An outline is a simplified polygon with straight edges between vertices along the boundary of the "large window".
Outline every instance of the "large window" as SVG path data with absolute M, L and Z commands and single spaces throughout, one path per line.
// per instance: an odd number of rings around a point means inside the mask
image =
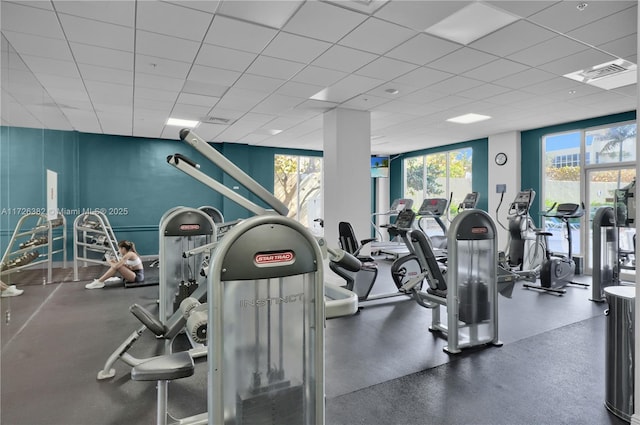
M 416 157 L 406 158 L 403 163 L 404 175 L 404 197 L 413 199 L 416 210 L 425 198 L 449 198 L 449 194 L 453 193 L 450 210 L 454 215 L 458 205 L 464 198 L 466 194 L 472 191 L 472 160 L 473 152 L 472 147 L 437 153 Z
M 603 206 L 613 206 L 614 198 L 614 191 L 627 185 L 635 179 L 636 141 L 636 123 L 623 123 L 617 125 L 579 130 L 573 132 L 547 135 L 543 140 L 544 166 L 543 192 L 542 199 L 546 208 L 550 208 L 554 203 L 573 202 L 584 202 L 586 208 L 585 217 L 581 220 L 573 220 L 570 226 L 574 242 L 573 246 L 575 254 L 584 253 L 586 257 L 587 269 L 591 269 L 592 237 L 592 221 L 596 210 Z M 566 231 L 561 228 L 558 220 L 546 219 L 544 225 L 553 235 L 550 239 L 550 249 L 555 252 L 568 252 L 565 237 Z M 620 229 L 620 247 L 626 249 L 632 240 L 636 229 Z
M 322 229 L 318 222 L 313 221 L 323 217 L 322 164 L 322 157 L 295 156 L 291 155 L 275 155 L 274 162 L 274 195 L 289 208 L 289 217 L 296 219 L 317 234 L 322 234 Z

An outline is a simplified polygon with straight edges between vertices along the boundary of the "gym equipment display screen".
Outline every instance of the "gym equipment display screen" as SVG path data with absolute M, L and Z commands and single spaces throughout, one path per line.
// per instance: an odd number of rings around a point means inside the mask
M 389 157 L 371 157 L 371 178 L 389 178 Z

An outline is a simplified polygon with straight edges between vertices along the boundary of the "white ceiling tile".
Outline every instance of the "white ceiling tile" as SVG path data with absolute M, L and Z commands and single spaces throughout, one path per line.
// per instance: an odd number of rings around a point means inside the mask
M 139 54 L 135 54 L 135 60 L 136 72 L 139 72 L 147 74 L 169 77 L 181 79 L 185 79 L 189 71 L 191 65 L 188 63 L 182 62 Z
M 418 88 L 423 87 L 451 78 L 454 74 L 449 73 L 425 67 L 421 67 L 402 76 L 395 79 L 394 82 L 398 82 L 404 84 Z
M 286 117 L 278 117 L 269 123 L 269 127 L 273 129 L 285 130 L 296 125 L 300 124 L 305 118 L 294 117 L 290 117 L 284 116 Z
M 60 14 L 59 17 L 64 28 L 67 39 L 71 42 L 76 42 L 96 46 L 130 52 L 134 52 L 134 33 L 132 28 L 68 15 Z
M 373 15 L 375 16 L 413 29 L 418 31 L 422 31 L 468 5 L 471 1 L 390 1 Z
M 523 88 L 522 91 L 534 94 L 540 95 L 544 95 L 561 91 L 568 91 L 573 89 L 581 85 L 581 83 L 567 78 L 561 77 L 556 77 L 555 79 L 549 80 Z
M 222 98 L 217 105 L 221 108 L 225 109 L 240 110 L 247 110 L 251 109 L 265 98 L 267 97 L 267 93 L 251 90 L 237 88 L 231 87 Z
M 36 74 L 40 73 L 44 73 L 74 78 L 79 76 L 76 63 L 72 61 L 65 61 L 33 56 L 23 55 L 22 58 L 31 71 Z
M 79 63 L 94 65 L 110 68 L 129 70 L 133 70 L 134 57 L 133 53 L 87 45 L 86 44 L 70 43 L 71 48 L 76 61 Z
M 247 70 L 248 73 L 279 79 L 287 80 L 289 79 L 303 68 L 305 64 L 260 55 Z
M 62 60 L 73 60 L 68 44 L 65 40 L 51 38 L 15 32 L 3 31 L 2 33 L 16 50 L 22 55 L 27 55 L 44 57 Z
M 166 90 L 177 92 L 181 90 L 186 84 L 183 79 L 167 77 L 160 75 L 149 74 L 138 71 L 136 71 L 135 82 L 136 87 Z
M 397 100 L 414 104 L 428 104 L 436 101 L 441 98 L 447 96 L 440 91 L 434 91 L 427 87 L 399 97 Z
M 463 74 L 464 76 L 488 82 L 499 80 L 510 75 L 522 72 L 530 68 L 526 66 L 506 59 L 499 59 L 474 69 Z
M 547 96 L 551 98 L 555 99 L 559 101 L 572 101 L 584 96 L 600 93 L 605 90 L 597 87 L 586 84 L 582 84 L 570 90 L 565 90 L 553 93 L 549 93 Z
M 342 103 L 341 107 L 345 107 L 353 109 L 368 111 L 390 101 L 390 100 L 386 98 L 378 97 L 366 94 L 363 94 L 349 100 L 349 101 Z
M 138 88 L 135 95 L 134 103 L 136 110 L 140 108 L 141 109 L 152 110 L 167 114 L 167 116 L 174 106 L 175 105 L 174 101 L 177 96 L 175 93 L 172 100 L 165 100 L 151 99 L 143 97 L 147 95 L 146 93 L 138 94 L 140 90 Z
M 168 1 L 168 2 L 176 5 L 206 12 L 213 14 L 217 9 L 220 2 L 217 0 L 176 0 L 174 1 Z
M 176 103 L 188 104 L 189 105 L 205 106 L 209 109 L 213 108 L 220 99 L 219 97 L 214 97 L 188 93 L 180 93 L 176 101 Z
M 291 81 L 287 82 L 279 88 L 278 87 L 277 93 L 288 96 L 303 98 L 307 98 L 313 95 L 324 88 L 325 86 L 314 85 Z
M 241 21 L 219 15 L 216 15 L 204 41 L 210 44 L 256 53 L 260 53 L 264 48 L 273 38 L 277 34 L 277 30 L 259 25 Z
M 99 66 L 84 64 L 78 64 L 83 81 L 96 81 L 109 82 L 119 84 L 132 84 L 133 80 L 133 72 L 131 71 L 115 69 L 106 69 Z
M 54 11 L 54 9 L 52 5 L 50 0 L 28 0 L 27 4 L 30 8 L 31 7 L 48 10 L 50 11 Z M 23 4 L 24 6 L 25 1 L 15 0 L 3 0 L 3 3 L 8 3 Z
M 537 67 L 537 68 L 559 75 L 563 75 L 572 72 L 577 71 L 616 59 L 616 58 L 595 49 L 589 49 L 557 60 Z
M 196 133 L 202 138 L 209 141 L 213 140 L 221 133 L 230 126 L 226 125 L 222 125 L 205 123 L 201 123 L 196 129 Z M 174 129 L 177 127 L 173 127 Z
M 396 81 L 389 81 L 368 91 L 367 93 L 378 97 L 382 97 L 393 100 L 397 99 L 402 96 L 404 96 L 416 91 L 417 89 L 416 87 L 400 83 Z M 388 92 L 385 90 L 397 90 L 399 93 Z
M 315 99 L 316 100 L 341 103 L 353 97 L 366 92 L 377 86 L 381 85 L 385 81 L 368 77 L 353 75 L 349 75 L 332 86 L 327 88 L 322 91 L 321 98 Z
M 53 11 L 35 8 L 3 1 L 1 5 L 1 25 L 2 31 L 12 31 L 31 34 L 51 38 L 64 40 L 65 36 L 61 28 L 56 15 Z
M 586 50 L 590 47 L 569 38 L 562 36 L 558 36 L 526 49 L 517 52 L 507 57 L 514 61 L 529 65 L 534 67 Z
M 588 6 L 581 11 L 576 7 L 578 3 L 571 1 L 559 2 L 552 6 L 529 17 L 531 21 L 560 32 L 565 33 L 593 22 L 632 6 L 637 2 L 634 1 L 598 1 L 588 2 Z
M 366 19 L 366 15 L 354 12 L 326 3 L 315 1 L 310 2 L 306 2 L 287 24 L 284 29 L 289 32 L 314 38 L 330 42 L 336 42 L 352 30 Z
M 278 1 L 272 1 L 266 2 L 262 0 L 246 0 L 244 1 L 223 1 L 218 10 L 218 14 L 229 16 L 279 29 L 286 23 L 302 2 L 301 0 Z
M 102 131 L 96 115 L 91 111 L 67 110 L 63 112 L 73 127 L 73 129 L 80 132 L 97 133 L 101 133 Z
M 637 6 L 624 10 L 569 32 L 568 35 L 581 41 L 594 45 L 602 44 L 611 41 L 624 37 L 637 32 L 637 21 L 638 15 L 637 10 Z
M 275 115 L 265 114 L 252 112 L 249 112 L 235 122 L 241 126 L 252 127 L 259 127 L 264 126 L 272 121 L 277 117 Z
M 465 47 L 427 64 L 429 67 L 447 72 L 462 73 L 498 59 L 497 57 L 480 51 Z
M 237 88 L 247 89 L 271 93 L 283 84 L 285 80 L 266 77 L 245 73 L 237 80 L 233 86 Z
M 500 79 L 494 82 L 496 84 L 513 89 L 517 89 L 555 78 L 555 75 L 535 68 L 530 68 L 523 71 Z
M 632 35 L 615 40 L 598 46 L 601 49 L 613 55 L 623 58 L 633 55 L 636 55 L 638 51 L 637 46 L 637 33 L 632 34 Z
M 295 97 L 287 96 L 279 94 L 272 94 L 253 109 L 253 111 L 263 113 L 273 113 L 277 114 L 290 109 L 301 103 L 300 97 Z
M 51 89 L 67 90 L 72 92 L 77 91 L 84 91 L 84 85 L 82 79 L 78 78 L 74 78 L 48 74 L 40 73 L 38 76 L 38 80 L 48 91 Z
M 257 144 L 261 142 L 270 137 L 270 135 L 266 134 L 258 134 L 252 133 L 243 137 L 243 142 L 247 143 L 248 144 Z
M 483 82 L 477 80 L 459 76 L 454 77 L 429 86 L 428 90 L 445 94 L 453 94 L 479 86 L 483 84 Z
M 265 49 L 262 54 L 273 57 L 307 63 L 310 62 L 331 47 L 331 44 L 309 38 L 287 33 L 280 32 Z
M 210 116 L 230 120 L 234 120 L 238 119 L 246 113 L 246 111 L 233 110 L 229 109 L 222 108 L 218 105 L 210 111 Z M 218 126 L 218 124 L 214 124 Z
M 380 57 L 356 71 L 356 74 L 386 80 L 391 80 L 399 76 L 407 73 L 418 68 L 417 66 L 409 63 L 383 57 Z
M 133 85 L 123 85 L 100 82 L 92 81 L 86 81 L 85 83 L 89 96 L 94 104 L 116 105 L 121 106 L 128 106 L 132 105 L 133 99 Z M 98 113 L 98 106 L 96 106 L 96 110 Z
M 488 35 L 470 44 L 470 47 L 500 56 L 507 56 L 518 51 L 546 40 L 555 37 L 557 34 L 549 30 L 545 29 L 526 21 L 521 20 Z
M 343 78 L 348 74 L 344 72 L 328 69 L 310 65 L 305 68 L 294 76 L 291 80 L 309 84 L 324 86 L 329 86 Z
M 373 54 L 337 45 L 335 45 L 313 62 L 314 65 L 326 68 L 350 73 L 367 64 L 379 57 Z
M 558 2 L 559 1 L 547 1 L 539 0 L 533 1 L 511 0 L 494 0 L 486 2 L 498 8 L 506 11 L 518 16 L 525 17 L 525 18 L 545 9 Z
M 349 47 L 379 54 L 382 54 L 396 47 L 415 35 L 415 31 L 410 30 L 405 28 L 376 18 L 371 17 L 339 41 L 339 44 Z
M 435 60 L 464 46 L 423 33 L 416 36 L 398 46 L 384 55 L 389 57 L 402 60 L 420 65 L 422 65 Z
M 175 91 L 162 90 L 155 88 L 136 87 L 135 94 L 136 102 L 140 99 L 146 99 L 158 101 L 169 102 L 173 105 L 179 94 L 179 92 Z M 149 108 L 146 106 L 140 105 L 140 107 Z
M 154 1 L 137 1 L 136 29 L 183 38 L 200 42 L 203 38 L 211 22 L 213 15 L 199 11 L 164 2 Z
M 64 1 L 55 1 L 55 6 L 57 12 L 110 23 L 132 27 L 135 19 L 135 3 L 126 1 L 83 1 L 79 0 L 71 1 Z
M 203 44 L 196 58 L 196 64 L 242 72 L 252 63 L 256 56 L 255 54 L 207 44 Z
M 473 99 L 481 100 L 490 97 L 498 95 L 508 91 L 510 89 L 492 84 L 484 84 L 467 90 L 465 90 L 457 93 L 458 96 L 465 97 Z
M 184 84 L 182 91 L 185 93 L 199 94 L 201 95 L 217 97 L 222 97 L 230 87 L 216 84 L 206 83 L 197 81 L 187 80 Z
M 638 89 L 637 84 L 633 84 L 615 89 L 613 89 L 614 92 L 627 96 L 633 97 L 637 97 L 638 93 Z
M 200 47 L 200 43 L 193 41 L 138 30 L 136 33 L 136 53 L 179 61 L 192 63 Z
M 210 83 L 226 86 L 230 86 L 242 75 L 240 72 L 211 67 L 208 67 L 200 65 L 194 65 L 191 70 L 188 76 L 188 80 Z
M 176 103 L 173 108 L 170 115 L 171 118 L 200 121 L 206 117 L 211 108 L 204 106 L 192 105 Z M 162 124 L 164 125 L 166 123 L 166 119 Z

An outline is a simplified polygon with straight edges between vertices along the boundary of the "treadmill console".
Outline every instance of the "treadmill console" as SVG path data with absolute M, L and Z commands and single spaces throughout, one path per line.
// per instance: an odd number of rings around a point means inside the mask
M 422 216 L 428 216 L 439 217 L 445 214 L 448 203 L 448 200 L 443 198 L 428 198 L 424 199 L 417 214 L 417 215 Z
M 399 213 L 393 226 L 398 229 L 410 229 L 412 226 L 416 215 L 414 211 L 410 209 L 406 209 Z
M 398 213 L 407 209 L 411 209 L 411 208 L 413 204 L 413 200 L 411 199 L 404 198 L 401 198 L 394 200 L 389 211 L 389 213 Z
M 566 218 L 575 218 L 580 217 L 584 215 L 584 211 L 579 204 L 571 203 L 564 203 L 558 205 L 555 212 L 551 217 Z
M 477 192 L 470 192 L 472 193 L 467 193 L 467 194 L 461 203 L 459 207 L 460 210 L 475 209 L 479 200 L 479 193 Z

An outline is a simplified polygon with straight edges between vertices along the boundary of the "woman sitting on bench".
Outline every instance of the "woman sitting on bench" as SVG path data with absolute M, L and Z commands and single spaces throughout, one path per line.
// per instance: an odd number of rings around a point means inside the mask
M 87 289 L 99 289 L 104 287 L 106 280 L 114 276 L 118 271 L 125 281 L 131 283 L 144 282 L 144 270 L 142 261 L 136 251 L 134 243 L 126 240 L 118 243 L 121 259 L 117 261 L 109 260 L 110 267 L 108 271 L 104 273 L 101 277 L 84 286 Z

